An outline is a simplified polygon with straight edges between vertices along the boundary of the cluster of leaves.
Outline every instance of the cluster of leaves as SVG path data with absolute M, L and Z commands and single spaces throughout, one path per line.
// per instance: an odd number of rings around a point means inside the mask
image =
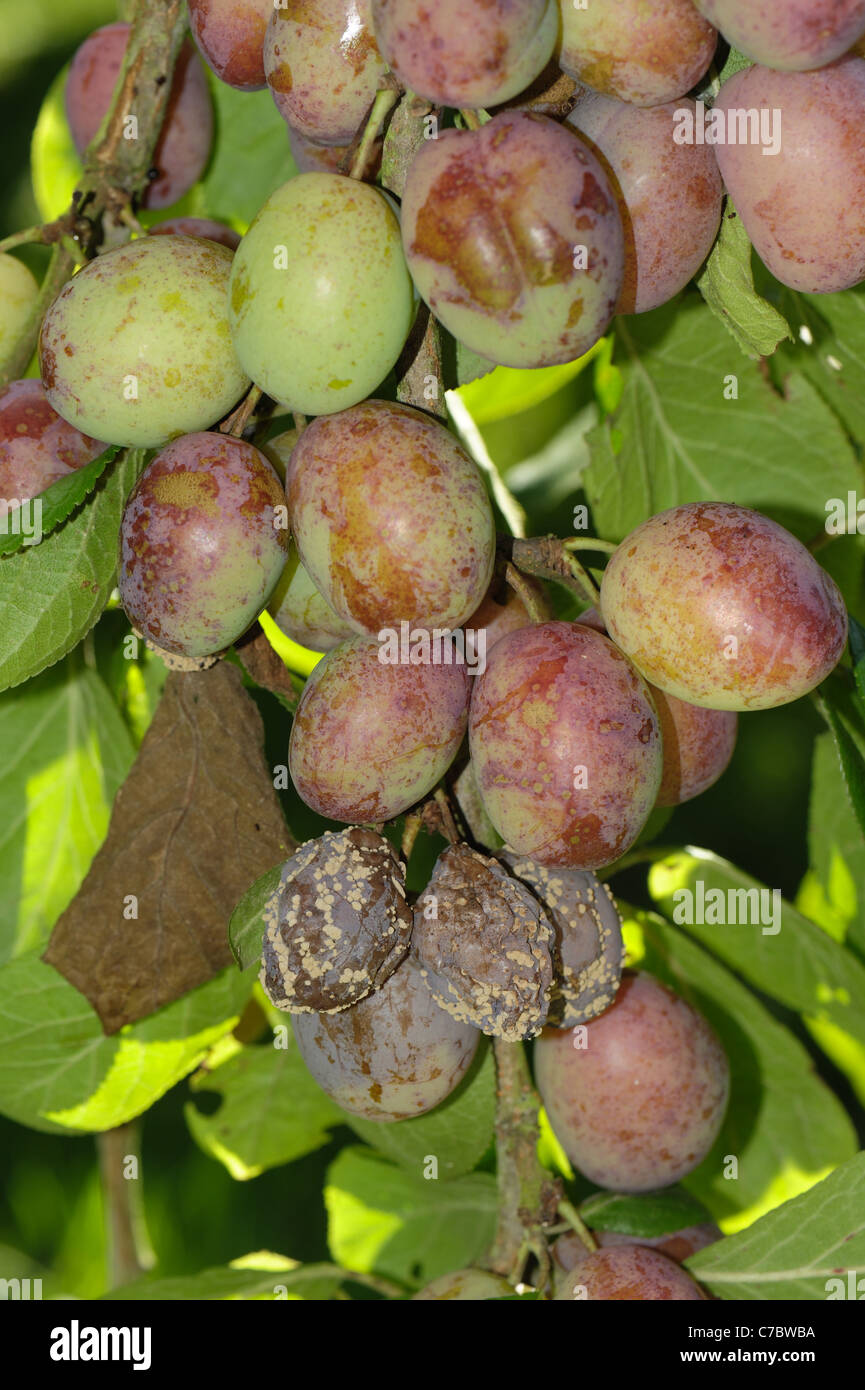
M 332 1265 L 306 1265 L 264 1252 L 185 1281 L 150 1277 L 115 1297 L 327 1298 L 355 1284 L 396 1296 L 481 1257 L 495 1232 L 494 1066 L 486 1049 L 450 1100 L 426 1117 L 380 1126 L 345 1116 L 310 1079 L 287 1028 L 256 987 L 262 908 L 292 844 L 324 828 L 289 793 L 277 798 L 261 742 L 283 762 L 296 685 L 261 636 L 209 673 L 168 676 L 160 661 L 135 645 L 111 601 L 122 503 L 149 455 L 114 450 L 46 494 L 41 545 L 16 549 L 11 536 L 0 559 L 0 747 L 0 1114 L 37 1129 L 68 1135 L 104 1131 L 145 1112 L 170 1088 L 191 1075 L 186 1118 L 194 1142 L 239 1181 L 294 1161 L 353 1131 L 329 1168 L 324 1194 Z M 850 1228 L 865 1188 L 865 1155 L 858 1152 L 865 1083 L 865 636 L 853 624 L 854 682 L 839 674 L 820 696 L 828 729 L 814 743 L 807 874 L 775 937 L 752 927 L 674 926 L 674 893 L 701 878 L 707 890 L 762 886 L 710 850 L 677 847 L 655 854 L 644 906 L 626 909 L 629 956 L 692 1000 L 714 1024 L 731 1059 L 733 1100 L 714 1151 L 681 1189 L 637 1199 L 596 1193 L 574 1176 L 547 1128 L 540 1149 L 592 1226 L 652 1237 L 712 1215 L 732 1234 L 689 1264 L 720 1297 L 817 1299 L 837 1267 L 865 1271 L 865 1235 Z M 732 208 L 698 287 L 656 313 L 621 322 L 587 359 L 566 368 L 523 374 L 460 359 L 462 387 L 449 397 L 495 476 L 497 497 L 536 528 L 569 533 L 572 502 L 587 503 L 598 535 L 614 541 L 661 508 L 712 497 L 754 506 L 810 542 L 823 533 L 827 499 L 865 493 L 865 295 L 860 290 L 820 299 L 789 293 L 759 270 Z M 204 178 L 173 212 L 222 218 L 242 231 L 266 195 L 293 173 L 282 123 L 267 93 L 241 95 L 216 82 L 217 150 Z M 48 95 L 33 141 L 33 178 L 41 215 L 54 218 L 66 205 L 79 171 L 62 112 L 62 73 Z M 865 536 L 852 533 L 826 543 L 819 557 L 838 580 L 852 614 L 865 623 Z M 825 1055 L 849 1089 L 847 1106 L 814 1070 L 813 1049 Z M 420 843 L 410 866 L 410 887 L 421 887 L 431 850 Z M 739 1165 L 735 1182 L 724 1174 L 730 1155 Z

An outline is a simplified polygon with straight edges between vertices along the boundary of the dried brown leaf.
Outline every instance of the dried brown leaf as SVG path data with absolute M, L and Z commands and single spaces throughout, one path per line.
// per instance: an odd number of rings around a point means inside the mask
M 78 894 L 56 924 L 44 958 L 89 999 L 108 1035 L 176 1000 L 232 963 L 226 928 L 233 908 L 254 880 L 294 851 L 264 758 L 262 721 L 236 670 L 223 662 L 207 672 L 170 674 L 159 706 L 131 771 L 116 798 L 107 837 Z

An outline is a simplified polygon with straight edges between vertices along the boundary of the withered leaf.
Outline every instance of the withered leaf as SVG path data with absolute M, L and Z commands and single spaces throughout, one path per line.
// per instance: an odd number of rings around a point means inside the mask
M 259 686 L 270 691 L 291 713 L 295 711 L 303 685 L 291 672 L 274 649 L 263 631 L 259 628 L 235 648 L 236 656 L 250 678 Z
M 260 717 L 236 670 L 222 662 L 206 672 L 169 674 L 160 704 L 129 775 L 116 797 L 107 836 L 79 892 L 56 925 L 44 957 L 90 1000 L 108 1035 L 174 1001 L 233 962 L 226 929 L 237 900 L 260 874 L 287 859 L 296 847 L 288 832 L 263 754 L 263 729 Z

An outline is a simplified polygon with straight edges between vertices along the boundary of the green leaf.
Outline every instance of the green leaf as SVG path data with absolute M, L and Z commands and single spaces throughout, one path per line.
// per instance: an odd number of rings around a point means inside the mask
M 865 758 L 844 718 L 841 703 L 832 684 L 827 682 L 815 696 L 815 701 L 833 736 L 837 750 L 847 794 L 861 833 L 865 838 Z
M 781 383 L 790 369 L 802 371 L 845 424 L 849 434 L 861 444 L 865 442 L 865 286 L 860 285 L 841 293 L 814 295 L 799 294 L 780 284 L 759 264 L 756 268 L 759 291 L 775 305 L 792 327 L 796 338 L 795 346 L 782 344 L 771 364 Z M 846 498 L 846 493 L 840 491 L 832 493 L 837 498 Z
M 780 312 L 758 294 L 755 287 L 751 261 L 752 249 L 748 236 L 732 204 L 728 202 L 721 223 L 719 236 L 702 272 L 697 280 L 697 284 L 710 309 L 728 329 L 743 352 L 752 359 L 771 355 L 782 340 L 794 338 L 790 327 Z
M 241 971 L 260 961 L 262 953 L 262 943 L 265 927 L 263 915 L 269 901 L 279 887 L 282 865 L 277 865 L 254 882 L 234 909 L 229 922 L 229 945 Z
M 64 657 L 94 625 L 110 596 L 117 567 L 118 537 L 124 504 L 144 461 L 144 450 L 125 451 L 102 475 L 91 498 L 40 544 L 0 558 L 0 690 L 18 685 Z
M 658 1191 L 636 1195 L 627 1195 L 609 1192 L 597 1192 L 580 1205 L 580 1216 L 591 1229 L 617 1232 L 645 1238 L 654 1238 L 709 1221 L 710 1217 L 704 1205 L 682 1187 L 676 1186 Z
M 704 1249 L 684 1262 L 701 1283 L 725 1300 L 794 1300 L 861 1299 L 865 1284 L 856 1285 L 865 1268 L 865 1154 L 859 1153 L 807 1192 L 758 1220 L 747 1230 Z
M 345 1115 L 310 1076 L 286 1019 L 284 1046 L 268 1045 L 241 1047 L 213 1070 L 207 1066 L 190 1080 L 193 1093 L 216 1093 L 222 1101 L 215 1113 L 204 1114 L 191 1103 L 185 1107 L 186 1119 L 194 1139 L 207 1154 L 223 1163 L 233 1178 L 246 1181 L 266 1170 L 313 1152 L 329 1142 L 329 1129 L 345 1123 Z
M 328 1170 L 325 1192 L 329 1245 L 335 1262 L 353 1269 L 388 1276 L 412 1287 L 420 1287 L 442 1275 L 470 1264 L 480 1257 L 494 1237 L 496 1214 L 496 1184 L 491 1175 L 476 1173 L 445 1183 L 412 1175 L 367 1148 L 349 1148 L 342 1151 Z
M 454 1092 L 440 1105 L 425 1115 L 388 1124 L 377 1123 L 346 1115 L 342 1117 L 364 1142 L 375 1148 L 415 1175 L 423 1176 L 432 1159 L 436 1159 L 438 1179 L 456 1179 L 472 1171 L 492 1144 L 495 1113 L 495 1068 L 492 1050 L 483 1043 L 471 1067 Z
M 624 928 L 631 962 L 659 977 L 705 1015 L 722 1042 L 730 1064 L 731 1096 L 720 1134 L 708 1156 L 683 1184 L 728 1231 L 744 1228 L 761 1215 L 806 1190 L 856 1151 L 857 1141 L 853 1125 L 837 1097 L 816 1074 L 807 1050 L 730 971 L 684 934 L 652 914 L 631 910 Z
M 216 1041 L 236 1025 L 251 983 L 232 968 L 168 1007 L 110 1037 L 104 1036 L 97 1016 L 84 997 L 56 971 L 31 953 L 0 967 L 0 1113 L 38 1130 L 99 1131 L 117 1126 L 138 1115 L 199 1064 Z
M 858 697 L 860 713 L 865 717 L 865 629 L 850 615 L 849 620 L 849 642 Z
M 81 176 L 82 168 L 66 118 L 64 96 L 69 67 L 67 63 L 53 80 L 42 103 L 32 137 L 30 167 L 35 201 L 41 218 L 46 222 L 57 218 L 69 208 L 73 193 Z
M 731 46 L 725 63 L 720 75 L 720 82 L 723 84 L 726 80 L 737 72 L 749 67 L 753 66 L 753 60 L 743 55 Z
M 648 883 L 650 895 L 668 916 L 759 989 L 801 1015 L 822 1048 L 847 1075 L 861 1097 L 865 1098 L 865 968 L 851 953 L 782 899 L 779 890 L 769 890 L 733 865 L 706 850 L 685 849 L 652 866 Z M 762 920 L 777 912 L 779 928 L 743 923 L 709 924 L 686 920 L 691 903 L 700 916 L 698 893 L 723 895 L 724 916 L 754 915 L 738 911 L 741 898 L 730 900 L 728 893 L 751 893 L 751 907 L 759 903 Z
M 110 446 L 101 455 L 85 466 L 60 479 L 40 494 L 31 505 L 40 504 L 40 533 L 38 543 L 64 521 L 94 488 L 100 476 L 119 451 L 119 446 Z M 16 533 L 0 534 L 0 556 L 14 553 L 23 547 L 28 536 L 23 530 Z M 14 526 L 16 513 L 10 512 L 8 524 Z
M 722 326 L 697 296 L 688 297 L 654 312 L 617 321 L 618 362 L 626 381 L 620 409 L 587 436 L 593 459 L 583 479 L 599 535 L 617 541 L 650 515 L 680 504 L 709 499 L 735 502 L 768 513 L 806 541 L 825 525 L 827 495 L 843 496 L 860 485 L 860 469 L 839 421 L 810 383 L 794 370 L 785 381 L 786 395 L 782 397 L 764 378 L 758 365 L 741 360 Z
M 563 365 L 526 370 L 497 366 L 482 378 L 469 381 L 458 388 L 458 394 L 477 425 L 482 426 L 517 415 L 542 403 L 554 395 L 577 376 L 603 352 L 606 340 L 601 339 L 583 356 Z
M 200 184 L 193 191 L 189 199 L 195 215 L 232 223 L 238 230 L 245 231 L 262 205 L 272 192 L 298 173 L 290 151 L 287 126 L 276 107 L 269 89 L 243 93 L 222 82 L 207 68 L 215 114 L 215 132 L 212 158 Z M 159 220 L 171 215 L 170 211 L 158 213 Z
M 146 1276 L 103 1295 L 102 1301 L 147 1300 L 151 1301 L 276 1300 L 307 1300 L 326 1301 L 333 1298 L 346 1276 L 329 1265 L 301 1264 L 294 1260 L 265 1251 L 252 1254 L 223 1266 L 208 1269 L 192 1275 L 169 1278 Z
M 809 860 L 811 868 L 799 890 L 796 906 L 806 916 L 817 922 L 838 941 L 845 942 L 865 962 L 865 844 L 846 792 L 832 735 L 826 732 L 815 739 L 809 809 Z
M 58 917 L 75 895 L 107 831 L 112 802 L 134 759 L 134 748 L 115 703 L 98 675 L 74 656 L 0 700 L 0 745 L 6 752 L 0 768 L 0 961 L 43 945 Z

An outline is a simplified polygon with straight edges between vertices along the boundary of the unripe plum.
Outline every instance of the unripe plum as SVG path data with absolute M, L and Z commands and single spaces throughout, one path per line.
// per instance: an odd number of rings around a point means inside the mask
M 562 70 L 583 84 L 599 92 L 645 108 L 678 99 L 696 85 L 710 65 L 717 43 L 717 31 L 699 14 L 691 0 L 607 0 L 578 7 L 570 0 L 561 0 L 562 32 L 559 60 Z
M 670 509 L 643 522 L 621 544 L 606 566 L 601 589 L 602 614 L 611 637 L 652 684 L 684 701 L 716 710 L 764 709 L 791 702 L 814 688 L 830 673 L 842 655 L 847 635 L 847 614 L 837 585 L 796 538 L 764 515 L 732 504 L 705 501 Z
M 652 809 L 661 780 L 662 752 L 658 720 L 645 683 L 625 656 L 606 638 L 579 623 L 551 622 L 517 630 L 497 643 L 489 657 L 486 671 L 475 679 L 470 718 L 471 755 L 480 795 L 496 829 L 514 851 L 545 864 L 594 869 L 614 861 L 635 841 Z
M 617 313 L 642 313 L 666 303 L 694 277 L 711 249 L 720 223 L 723 195 L 722 184 L 713 149 L 709 145 L 677 144 L 673 138 L 675 113 L 687 107 L 695 112 L 694 103 L 686 99 L 645 109 L 593 93 L 586 93 L 567 119 L 590 141 L 612 175 L 625 231 L 625 276 Z
M 435 315 L 455 337 L 489 360 L 505 366 L 531 368 L 568 362 L 585 353 L 608 328 L 621 292 L 624 268 L 624 233 L 614 191 L 598 159 L 573 130 L 537 113 L 504 112 L 476 131 L 445 130 L 422 146 L 409 168 L 402 205 L 403 243 L 412 278 Z
M 537 1087 L 554 1131 L 569 1159 L 591 1182 L 614 1191 L 643 1192 L 673 1184 L 695 1169 L 709 1152 L 719 1132 L 728 1100 L 729 1068 L 723 1049 L 708 1022 L 690 1005 L 648 974 L 626 971 L 613 1006 L 578 1030 L 547 1029 L 536 1042 L 534 1058 Z
M 310 675 L 298 705 L 292 729 L 289 752 L 290 771 L 299 794 L 310 807 L 328 818 L 351 823 L 373 823 L 393 818 L 430 792 L 454 759 L 465 732 L 470 686 L 464 665 L 391 663 L 381 658 L 385 652 L 376 639 L 362 637 L 344 643 L 325 656 Z
M 192 236 L 207 239 L 227 247 L 232 251 L 236 250 L 241 238 L 234 230 L 222 223 L 209 219 L 189 217 L 177 217 L 152 225 L 148 230 L 148 235 L 175 235 Z
M 148 640 L 166 651 L 191 658 L 219 653 L 245 632 L 267 603 L 285 562 L 287 534 L 275 509 L 285 505 L 283 489 L 269 461 L 251 444 L 224 434 L 199 432 L 169 444 L 144 470 L 126 505 L 121 530 L 120 596 L 128 616 Z
M 265 75 L 278 110 L 288 124 L 306 138 L 326 145 L 348 146 L 364 120 L 388 69 L 380 54 L 372 30 L 370 0 L 317 0 L 314 6 L 306 0 L 286 0 L 280 8 L 271 7 L 264 52 Z
M 439 1277 L 413 1296 L 412 1301 L 480 1301 L 513 1297 L 515 1290 L 503 1277 L 478 1268 L 467 1268 Z
M 759 65 L 737 72 L 723 84 L 714 109 L 726 118 L 728 142 L 715 147 L 722 176 L 756 251 L 775 277 L 790 288 L 807 293 L 831 293 L 853 287 L 865 279 L 865 222 L 860 211 L 865 203 L 865 144 L 861 141 L 860 114 L 865 104 L 865 60 L 850 56 L 816 72 L 776 72 Z M 743 110 L 761 120 L 780 112 L 780 149 L 767 158 L 765 145 L 754 137 L 742 141 L 738 117 L 736 143 L 729 143 L 730 122 Z
M 274 0 L 188 0 L 190 29 L 203 56 L 214 73 L 225 83 L 239 90 L 251 91 L 263 88 L 266 83 L 263 52 L 268 19 L 274 13 Z
M 303 432 L 291 456 L 286 483 L 292 529 L 305 569 L 332 607 L 358 631 L 373 634 L 404 621 L 432 628 L 457 628 L 477 607 L 490 581 L 495 555 L 495 532 L 491 506 L 478 467 L 450 432 L 435 420 L 408 406 L 372 400 L 340 413 L 317 419 Z
M 167 207 L 179 200 L 201 176 L 209 158 L 213 136 L 213 110 L 204 69 L 192 43 L 187 40 L 178 57 L 164 123 L 153 157 L 153 165 L 159 172 L 142 199 L 143 206 L 155 209 Z M 120 74 L 131 28 L 127 23 L 116 23 L 102 27 L 89 36 L 77 51 L 70 66 L 65 92 L 66 112 L 72 137 L 79 155 L 83 154 L 95 136 L 110 107 L 115 87 Z
M 144 237 L 94 259 L 66 284 L 44 318 L 40 341 L 41 378 L 52 406 L 77 429 L 115 444 L 157 447 L 180 435 L 206 429 L 229 411 L 249 385 L 232 347 L 227 314 L 227 289 L 233 256 L 227 248 L 196 237 L 172 236 Z
M 0 253 L 0 364 L 2 364 L 19 338 L 38 299 L 39 285 L 32 273 L 22 261 L 11 255 Z
M 256 384 L 279 402 L 307 414 L 320 415 L 342 410 L 367 397 L 392 369 L 406 340 L 415 312 L 414 292 L 400 244 L 399 221 L 388 199 L 376 188 L 337 174 L 301 173 L 275 192 L 261 208 L 235 255 L 230 287 L 230 318 L 237 356 Z
M 81 468 L 105 451 L 105 444 L 82 434 L 57 415 L 47 400 L 41 383 L 36 378 L 12 382 L 0 396 L 0 516 L 6 512 L 6 503 L 34 498 L 60 479 Z
M 555 1301 L 613 1301 L 617 1300 L 640 1301 L 702 1301 L 708 1296 L 686 1271 L 658 1251 L 638 1245 L 597 1250 L 594 1254 L 585 1251 L 555 1294 Z
M 323 652 L 330 651 L 341 642 L 356 635 L 354 628 L 337 614 L 316 587 L 302 563 L 295 543 L 291 540 L 285 567 L 268 605 L 268 610 L 281 631 L 293 640 L 311 650 Z
M 441 1103 L 458 1085 L 474 1058 L 481 1035 L 473 1026 L 460 1022 L 440 1008 L 431 995 L 415 962 L 408 956 L 380 988 L 356 1004 L 337 1013 L 296 1014 L 291 1021 L 301 1055 L 315 1080 L 344 1110 L 369 1120 L 388 1122 L 423 1114 Z
M 552 55 L 558 35 L 559 20 L 557 0 L 438 0 L 434 6 L 418 6 L 417 0 L 372 0 L 374 27 L 381 51 L 404 86 L 435 105 L 469 108 L 497 106 L 524 91 L 544 69 Z
M 753 0 L 693 0 L 699 10 L 737 50 L 754 61 L 774 69 L 799 70 L 822 68 L 848 51 L 865 33 L 865 0 L 762 0 L 756 5 Z

